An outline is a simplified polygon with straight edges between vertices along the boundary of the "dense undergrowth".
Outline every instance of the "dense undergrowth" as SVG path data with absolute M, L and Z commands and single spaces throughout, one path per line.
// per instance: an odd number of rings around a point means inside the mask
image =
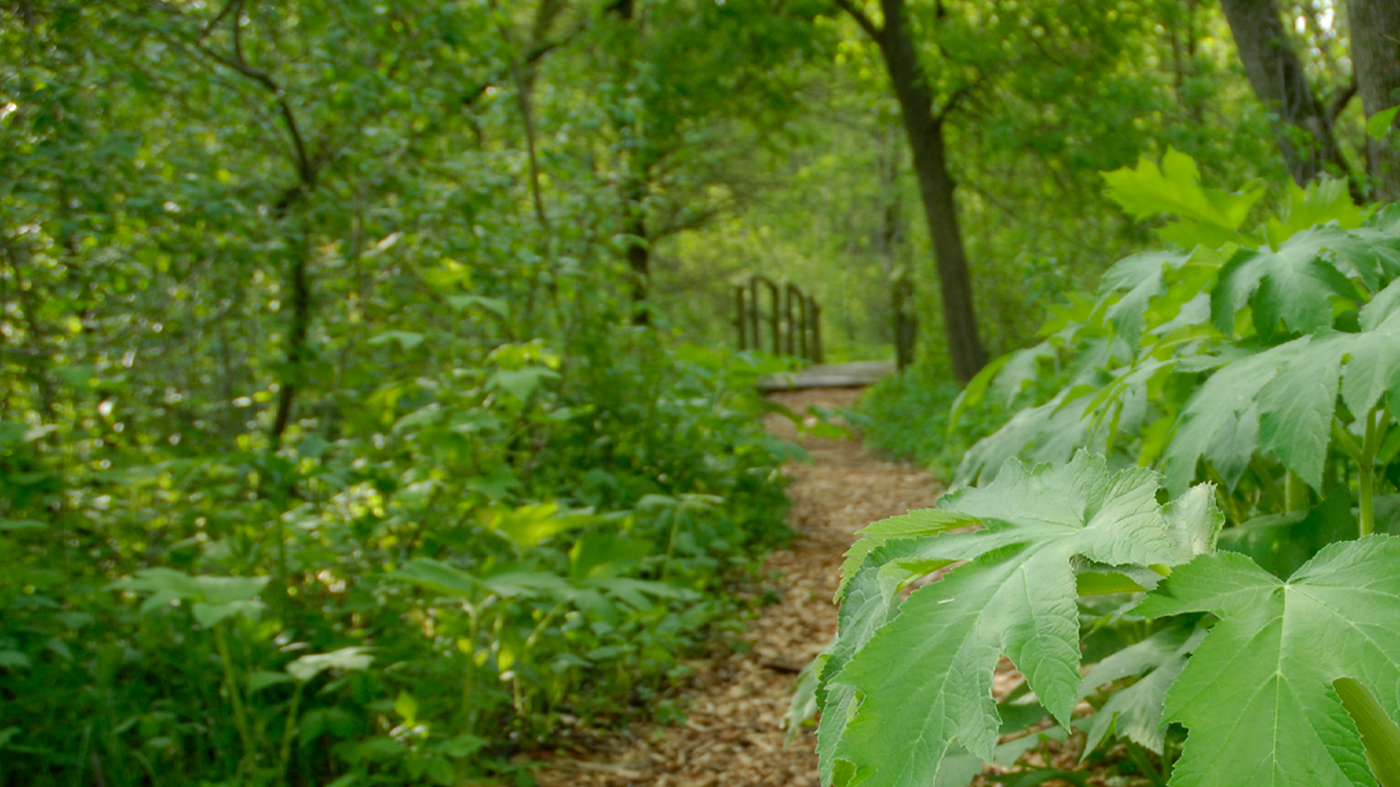
M 348 411 L 333 435 L 307 431 L 283 450 L 200 451 L 124 445 L 120 437 L 142 434 L 104 417 L 103 376 L 81 381 L 95 392 L 73 403 L 86 411 L 69 430 L 7 421 L 0 436 L 3 518 L 0 653 L 0 782 L 15 784 L 191 784 L 199 781 L 393 783 L 423 777 L 442 784 L 496 764 L 517 747 L 542 741 L 562 714 L 600 722 L 634 712 L 685 672 L 679 661 L 732 615 L 725 588 L 786 533 L 777 464 L 785 449 L 760 433 L 751 387 L 754 361 L 694 351 L 668 352 L 642 338 L 631 349 L 646 362 L 622 360 L 600 371 L 574 366 L 538 345 L 499 344 L 484 369 L 451 367 L 404 382 Z
M 598 48 L 571 55 L 599 80 L 557 89 L 526 117 L 561 117 L 589 131 L 526 145 L 520 101 L 500 97 L 523 56 L 506 34 L 514 12 L 487 3 L 109 4 L 55 2 L 0 9 L 0 134 L 0 538 L 0 785 L 456 784 L 507 773 L 512 752 L 540 744 L 565 714 L 601 724 L 638 712 L 684 674 L 683 659 L 738 618 L 729 590 L 784 533 L 780 463 L 792 449 L 762 433 L 752 378 L 776 362 L 684 346 L 651 307 L 627 256 L 649 215 L 689 215 L 637 185 L 637 92 L 662 86 L 617 76 L 638 61 L 629 28 L 612 18 L 589 19 Z M 733 23 L 728 9 L 707 5 L 676 10 L 706 30 Z M 661 47 L 709 47 L 679 32 Z
M 1054 390 L 1055 375 L 1046 375 L 1033 382 L 1037 390 L 1008 390 L 970 405 L 955 420 L 949 417 L 963 389 L 952 378 L 947 369 L 936 363 L 917 363 L 898 374 L 881 379 L 863 394 L 856 409 L 865 443 L 894 457 L 916 462 L 940 478 L 951 478 L 969 448 L 1001 427 L 1015 413 L 1015 405 L 1034 400 L 1037 396 L 1048 397 Z

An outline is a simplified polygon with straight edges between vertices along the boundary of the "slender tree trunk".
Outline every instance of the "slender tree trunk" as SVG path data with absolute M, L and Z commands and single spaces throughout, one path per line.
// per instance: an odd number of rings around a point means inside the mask
M 645 218 L 641 214 L 640 200 L 634 203 L 630 199 L 628 207 L 635 212 L 628 222 L 628 233 L 637 239 L 629 242 L 626 255 L 632 278 L 633 324 L 643 326 L 650 324 L 650 315 L 647 304 L 650 287 L 650 256 L 647 241 Z
M 290 263 L 289 278 L 292 314 L 287 341 L 286 362 L 288 372 L 279 389 L 278 405 L 270 433 L 274 446 L 280 445 L 281 438 L 290 421 L 296 394 L 302 386 L 308 354 L 307 337 L 311 313 L 311 287 L 307 269 L 310 252 L 310 239 L 303 234 L 298 252 Z
M 1203 107 L 1200 101 L 1192 98 L 1187 88 L 1187 80 L 1193 77 L 1196 71 L 1197 35 L 1196 15 L 1198 8 L 1198 0 L 1185 0 L 1185 3 L 1175 3 L 1168 7 L 1166 22 L 1172 53 L 1174 91 L 1178 104 L 1193 123 L 1199 124 L 1203 123 Z
M 1365 113 L 1368 118 L 1381 111 L 1400 104 L 1400 0 L 1348 0 L 1352 60 Z M 1368 140 L 1368 173 L 1374 178 L 1375 190 L 1372 196 L 1383 201 L 1400 201 L 1400 118 L 1392 126 L 1393 132 L 1382 140 Z
M 632 279 L 633 325 L 646 326 L 651 323 L 648 302 L 651 288 L 650 253 L 644 202 L 647 194 L 648 168 L 642 158 L 643 152 L 640 148 L 627 153 L 623 165 L 628 173 L 622 196 L 626 231 L 632 238 L 626 247 L 626 258 Z M 634 18 L 635 9 L 632 0 L 618 0 L 608 8 L 629 26 L 639 24 Z M 630 41 L 620 63 L 618 84 L 626 84 L 631 76 L 633 49 Z M 638 148 L 644 147 L 645 142 L 638 142 Z M 632 35 L 641 35 L 638 29 Z M 634 125 L 634 133 L 640 131 Z
M 1307 80 L 1302 61 L 1290 43 L 1274 0 L 1222 0 L 1222 5 L 1248 79 L 1257 97 L 1276 117 L 1272 125 L 1277 144 L 1294 181 L 1300 186 L 1325 173 L 1329 164 L 1341 175 L 1348 171 L 1336 143 L 1329 114 L 1313 93 Z M 1396 0 L 1376 0 L 1380 4 Z
M 915 45 L 906 21 L 904 0 L 880 0 L 885 22 L 876 37 L 897 97 L 920 188 L 925 217 L 934 251 L 940 286 L 946 336 L 954 374 L 961 381 L 968 381 L 986 364 L 986 353 L 979 338 L 967 258 L 961 235 L 954 193 L 957 186 L 948 169 L 943 131 L 943 119 L 935 114 L 932 94 L 919 64 Z
M 880 229 L 876 237 L 876 249 L 884 258 L 884 273 L 891 286 L 891 325 L 897 368 L 902 370 L 913 364 L 918 327 L 914 283 L 907 266 L 901 264 L 899 251 L 904 235 L 902 202 L 899 187 L 900 151 L 896 141 L 881 134 L 882 148 L 888 153 L 887 157 L 882 155 L 879 165 L 883 206 Z

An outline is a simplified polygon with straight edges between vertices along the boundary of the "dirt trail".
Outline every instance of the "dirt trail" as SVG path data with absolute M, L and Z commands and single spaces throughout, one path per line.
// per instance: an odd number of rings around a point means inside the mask
M 934 480 L 911 465 L 879 459 L 855 441 L 805 438 L 800 441 L 815 463 L 789 466 L 790 524 L 798 533 L 791 548 L 773 553 L 764 571 L 780 601 L 763 607 L 742 638 L 753 645 L 743 653 L 717 653 L 714 658 L 691 663 L 696 673 L 678 701 L 688 720 L 683 727 L 640 722 L 627 731 L 599 733 L 582 729 L 570 730 L 571 749 L 551 758 L 536 774 L 541 787 L 620 787 L 629 786 L 683 787 L 818 786 L 814 734 L 805 729 L 790 747 L 784 747 L 785 732 L 780 726 L 797 670 L 820 652 L 835 632 L 836 616 L 831 600 L 836 589 L 839 565 L 855 531 L 875 520 L 932 505 L 937 491 Z M 828 407 L 851 407 L 859 392 L 849 388 L 779 393 L 772 397 L 797 413 L 812 404 Z M 796 436 L 791 422 L 769 415 L 768 430 L 789 440 Z

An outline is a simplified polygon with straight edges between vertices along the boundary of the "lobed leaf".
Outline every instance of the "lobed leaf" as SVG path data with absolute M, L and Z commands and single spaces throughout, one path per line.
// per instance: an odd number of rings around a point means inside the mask
M 1243 555 L 1225 552 L 1202 556 L 1179 568 L 1135 610 L 1150 617 L 1209 611 L 1220 618 L 1166 695 L 1166 719 L 1186 725 L 1190 735 L 1171 782 L 1176 787 L 1236 787 L 1242 785 L 1345 787 L 1375 784 L 1358 731 L 1332 684 L 1349 677 L 1367 687 L 1390 718 L 1400 717 L 1400 630 L 1394 623 L 1400 600 L 1400 538 L 1378 535 L 1328 546 L 1285 581 L 1268 574 Z
M 846 585 L 842 600 L 840 633 L 824 670 L 824 715 L 819 731 L 819 755 L 824 778 L 834 782 L 889 787 L 931 783 L 947 751 L 955 740 L 976 756 L 991 760 L 997 743 L 1000 722 L 990 689 L 999 656 L 1009 656 L 1050 714 L 1067 725 L 1080 688 L 1076 570 L 1081 558 L 1107 565 L 1181 563 L 1213 540 L 1220 521 L 1209 492 L 1169 511 L 1156 502 L 1161 477 L 1143 468 L 1110 472 L 1104 459 L 1081 451 L 1068 465 L 1026 468 L 1013 460 L 984 488 L 966 488 L 942 497 L 937 510 L 970 517 L 985 528 L 979 531 L 887 538 L 872 549 Z M 901 563 L 935 565 L 966 560 L 895 607 Z

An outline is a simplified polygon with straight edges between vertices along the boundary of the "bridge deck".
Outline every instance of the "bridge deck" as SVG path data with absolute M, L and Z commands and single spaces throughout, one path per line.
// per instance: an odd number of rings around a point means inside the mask
M 863 361 L 845 363 L 815 365 L 798 372 L 766 376 L 759 379 L 757 386 L 762 391 L 775 391 L 820 388 L 843 388 L 867 386 L 896 371 L 895 361 Z

